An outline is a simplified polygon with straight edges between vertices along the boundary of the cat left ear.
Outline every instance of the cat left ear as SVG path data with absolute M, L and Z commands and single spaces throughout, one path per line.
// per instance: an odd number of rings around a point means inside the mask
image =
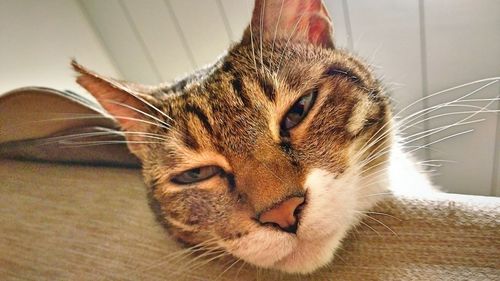
M 245 31 L 244 40 L 251 40 L 252 35 L 255 40 L 259 40 L 261 35 L 266 40 L 283 39 L 298 42 L 309 43 L 326 48 L 334 48 L 333 37 L 333 25 L 327 10 L 322 0 L 256 0 L 250 27 Z
M 155 120 L 148 121 L 151 114 L 151 105 L 155 104 L 155 100 L 152 96 L 145 93 L 139 89 L 139 85 L 132 84 L 105 77 L 87 69 L 73 60 L 71 64 L 78 73 L 77 82 L 96 98 L 105 110 L 113 116 L 124 131 L 130 133 L 125 135 L 129 149 L 135 154 L 140 157 L 140 143 L 144 141 L 141 136 L 140 132 L 146 132 L 149 124 Z

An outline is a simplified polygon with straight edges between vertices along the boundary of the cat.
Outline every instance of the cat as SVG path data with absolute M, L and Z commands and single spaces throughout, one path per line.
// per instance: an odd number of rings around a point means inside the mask
M 404 153 L 398 141 L 390 102 L 384 87 L 363 61 L 334 45 L 332 22 L 323 2 L 319 0 L 256 0 L 250 24 L 245 31 L 242 39 L 213 64 L 171 84 L 146 86 L 104 77 L 73 61 L 72 65 L 79 75 L 76 81 L 92 94 L 109 113 L 114 116 L 124 132 L 129 149 L 142 161 L 144 179 L 156 204 L 160 206 L 162 219 L 171 235 L 186 245 L 211 245 L 253 265 L 293 273 L 310 273 L 331 261 L 347 232 L 355 226 L 363 215 L 389 193 L 420 192 L 436 192 L 431 183 L 418 169 L 409 155 Z

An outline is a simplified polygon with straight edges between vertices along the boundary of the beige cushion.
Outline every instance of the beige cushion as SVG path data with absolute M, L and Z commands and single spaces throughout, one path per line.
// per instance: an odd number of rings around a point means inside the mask
M 496 198 L 448 195 L 433 199 L 390 198 L 376 208 L 364 222 L 352 232 L 330 266 L 310 276 L 290 276 L 257 269 L 228 259 L 210 263 L 180 254 L 180 248 L 155 220 L 147 202 L 146 189 L 143 185 L 139 170 L 133 169 L 74 166 L 0 160 L 0 280 L 500 280 L 500 200 Z M 232 264 L 228 271 L 221 273 Z

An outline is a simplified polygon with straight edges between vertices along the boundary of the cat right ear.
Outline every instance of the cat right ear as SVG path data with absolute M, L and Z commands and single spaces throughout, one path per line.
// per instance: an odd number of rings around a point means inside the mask
M 334 48 L 333 37 L 333 25 L 327 10 L 322 0 L 255 0 L 254 8 L 251 23 L 245 32 L 243 42 L 251 42 L 251 40 L 259 40 L 262 38 L 269 40 L 282 39 L 289 41 L 307 43 L 326 48 Z
M 87 69 L 74 60 L 70 63 L 76 72 L 80 73 L 76 81 L 91 94 L 92 94 L 105 110 L 115 118 L 122 129 L 126 132 L 125 135 L 129 149 L 135 154 L 140 157 L 140 143 L 145 141 L 140 133 L 146 133 L 149 125 L 157 122 L 146 115 L 151 115 L 151 109 L 156 100 L 153 97 L 139 91 L 134 87 L 124 82 L 102 76 L 92 71 Z

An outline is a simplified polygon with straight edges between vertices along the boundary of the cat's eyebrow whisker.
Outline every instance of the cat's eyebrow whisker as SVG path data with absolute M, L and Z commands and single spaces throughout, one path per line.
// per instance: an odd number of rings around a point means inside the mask
M 283 10 L 285 0 L 281 0 L 281 5 L 278 17 L 276 23 L 273 38 L 271 51 L 270 56 L 270 61 L 272 64 L 273 59 L 275 44 L 275 43 L 277 36 L 278 27 L 281 20 L 281 18 Z M 273 68 L 272 65 L 271 68 Z
M 277 71 L 278 75 L 281 70 L 282 62 L 289 44 L 297 31 L 298 25 L 299 27 L 300 22 L 306 13 L 302 13 L 295 24 L 293 29 L 285 45 L 283 50 L 278 64 L 278 65 Z
M 258 75 L 258 70 L 256 58 L 254 42 L 253 30 L 252 23 L 252 19 L 250 22 L 250 26 L 249 31 L 250 29 L 251 45 L 252 53 L 253 57 L 252 57 L 253 59 L 256 75 Z
M 260 30 L 259 34 L 260 40 L 260 57 L 261 69 L 261 73 L 264 73 L 263 51 L 263 41 L 264 25 L 265 7 L 266 5 L 265 0 L 263 0 L 263 3 L 261 8 L 260 23 Z

